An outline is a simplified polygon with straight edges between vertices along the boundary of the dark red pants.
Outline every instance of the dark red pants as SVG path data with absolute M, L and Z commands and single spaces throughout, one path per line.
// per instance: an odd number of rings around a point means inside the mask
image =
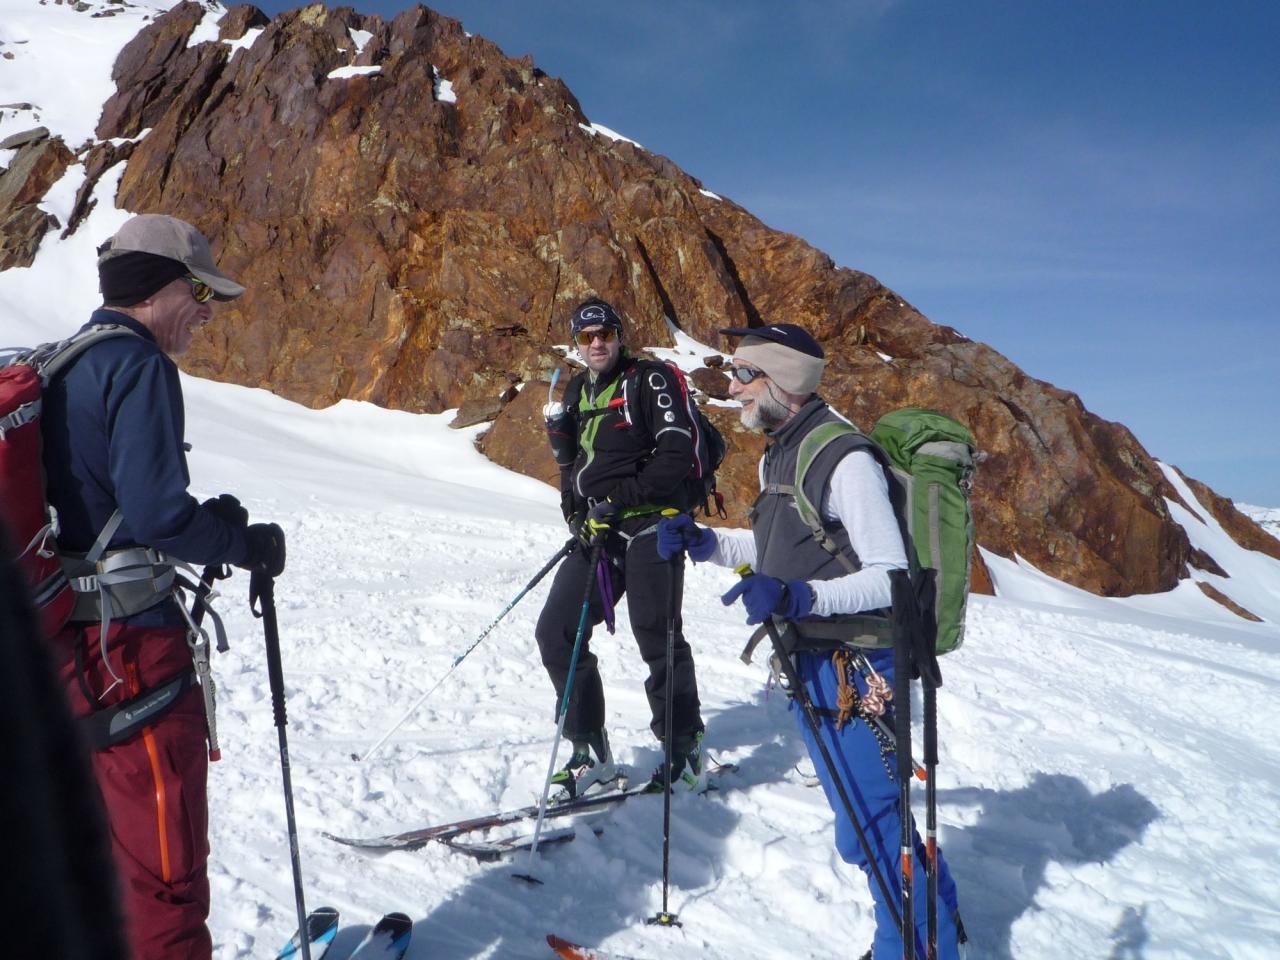
M 92 753 L 93 770 L 107 810 L 127 927 L 132 960 L 211 960 L 213 944 L 205 922 L 209 913 L 207 771 L 206 727 L 200 690 L 192 688 L 157 724 L 110 748 Z M 120 701 L 160 684 L 192 666 L 184 629 L 112 624 L 108 638 L 109 665 L 124 682 L 118 685 L 103 665 L 97 625 L 67 627 L 54 638 L 55 656 L 71 708 L 76 717 Z M 77 646 L 80 653 L 84 684 L 77 678 Z

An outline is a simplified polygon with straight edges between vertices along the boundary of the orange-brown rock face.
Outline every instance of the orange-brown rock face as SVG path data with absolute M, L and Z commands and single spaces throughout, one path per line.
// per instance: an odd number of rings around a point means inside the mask
M 17 150 L 7 168 L 0 169 L 0 270 L 31 265 L 41 240 L 48 228 L 58 225 L 56 218 L 40 209 L 38 205 L 50 187 L 60 179 L 74 157 L 59 137 L 50 139 L 46 128 L 36 129 L 7 138 L 0 148 Z
M 603 295 L 629 317 L 628 341 L 640 345 L 670 343 L 666 317 L 701 341 L 731 351 L 716 329 L 772 321 L 802 322 L 824 342 L 831 360 L 822 393 L 864 428 L 883 412 L 906 403 L 939 408 L 970 425 L 988 455 L 979 475 L 975 503 L 980 543 L 1003 555 L 1019 554 L 1054 575 L 1106 595 L 1167 589 L 1184 574 L 1190 546 L 1163 506 L 1168 488 L 1154 463 L 1124 427 L 1091 416 L 1075 396 L 1028 377 L 998 353 L 931 322 L 870 276 L 840 267 L 797 237 L 769 229 L 742 207 L 700 193 L 700 184 L 665 158 L 588 130 L 579 104 L 564 84 L 421 6 L 385 22 L 344 9 L 310 6 L 267 21 L 253 8 L 235 7 L 220 24 L 225 40 L 265 24 L 251 47 L 234 51 L 222 42 L 186 45 L 204 9 L 188 2 L 158 19 L 125 49 L 115 68 L 118 91 L 103 110 L 99 139 L 150 133 L 134 147 L 117 201 L 127 209 L 185 216 L 210 234 L 221 263 L 251 289 L 205 332 L 185 363 L 191 373 L 258 386 L 317 407 L 349 396 L 407 410 L 436 412 L 466 403 L 469 414 L 497 417 L 483 447 L 498 462 L 550 481 L 555 470 L 541 436 L 539 409 L 571 306 L 589 295 Z M 730 410 L 712 413 L 731 445 L 722 480 L 738 524 L 754 495 L 760 438 L 742 431 Z M 351 66 L 378 69 L 343 79 L 332 71 Z M 373 35 L 358 53 L 352 29 Z

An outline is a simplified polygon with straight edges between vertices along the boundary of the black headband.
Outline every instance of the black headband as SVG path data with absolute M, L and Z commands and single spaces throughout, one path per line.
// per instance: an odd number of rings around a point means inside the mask
M 176 260 L 148 253 L 132 251 L 114 256 L 100 262 L 98 268 L 104 306 L 130 306 L 145 300 L 174 280 L 188 275 L 190 271 L 186 265 Z

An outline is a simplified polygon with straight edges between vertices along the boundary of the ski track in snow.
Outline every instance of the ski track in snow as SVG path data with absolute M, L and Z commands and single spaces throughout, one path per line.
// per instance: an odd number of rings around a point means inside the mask
M 718 602 L 733 573 L 699 564 L 686 573 L 685 631 L 695 647 L 710 754 L 742 764 L 708 797 L 674 797 L 671 906 L 686 926 L 660 930 L 643 925 L 661 906 L 661 798 L 643 797 L 581 818 L 605 831 L 545 851 L 534 868 L 546 883 L 534 888 L 511 879 L 529 858 L 483 865 L 438 845 L 373 857 L 325 840 L 320 833 L 380 834 L 531 803 L 540 791 L 554 735 L 552 695 L 532 635 L 549 580 L 529 594 L 367 764 L 353 763 L 437 679 L 564 540 L 553 490 L 488 463 L 472 447 L 477 430 L 449 431 L 449 414 L 417 417 L 349 402 L 313 412 L 257 391 L 184 378 L 195 494 L 239 493 L 255 518 L 278 520 L 288 532 L 290 560 L 276 590 L 288 699 L 291 767 L 308 906 L 336 905 L 345 921 L 329 957 L 345 960 L 377 917 L 398 908 L 417 923 L 407 960 L 546 957 L 546 931 L 636 957 L 856 957 L 872 937 L 871 900 L 863 877 L 834 855 L 831 810 L 795 769 L 809 767 L 782 696 L 765 694 L 765 668 L 737 660 L 748 629 Z M 965 647 L 943 661 L 939 834 L 958 886 L 974 960 L 1270 959 L 1280 938 L 1280 871 L 1272 832 L 1280 805 L 1280 753 L 1272 731 L 1280 677 L 1280 563 L 1231 547 L 1214 523 L 1178 511 L 1179 523 L 1234 576 L 1205 578 L 1270 622 L 1249 624 L 1208 600 L 1188 581 L 1166 595 L 1105 601 L 1051 580 L 1023 563 L 987 556 L 1002 596 L 972 598 Z M 220 585 L 232 651 L 214 657 L 223 761 L 211 766 L 212 928 L 218 960 L 272 956 L 296 926 L 277 748 L 259 623 L 249 612 L 243 573 Z M 111 58 L 161 0 L 97 21 L 68 7 L 2 0 L 1 36 L 20 59 L 0 62 L 0 102 L 33 101 L 34 111 L 5 111 L 0 136 L 44 121 L 76 144 L 93 130 L 106 81 L 49 85 L 43 77 L 75 75 L 107 77 Z M 97 303 L 92 248 L 126 218 L 111 202 L 123 165 L 99 181 L 99 205 L 68 241 L 49 235 L 32 268 L 0 272 L 0 345 L 30 344 L 70 333 Z M 614 750 L 639 778 L 659 761 L 623 601 L 617 636 L 596 632 Z M 673 346 L 654 351 L 686 362 L 707 350 L 673 330 Z M 50 202 L 63 203 L 84 172 L 74 164 Z M 1275 532 L 1277 508 L 1249 508 Z

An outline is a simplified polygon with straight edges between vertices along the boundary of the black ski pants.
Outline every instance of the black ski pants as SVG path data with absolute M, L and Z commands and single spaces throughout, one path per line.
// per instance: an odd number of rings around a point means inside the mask
M 641 655 L 650 672 L 644 687 L 651 711 L 651 730 L 661 740 L 664 736 L 666 701 L 666 632 L 671 604 L 669 594 L 670 564 L 657 554 L 654 516 L 626 520 L 619 526 L 630 540 L 615 532 L 608 537 L 605 550 L 615 603 L 627 594 L 631 628 Z M 543 662 L 555 688 L 554 716 L 558 719 L 582 608 L 588 573 L 589 549 L 579 547 L 565 559 L 558 570 L 535 631 Z M 605 727 L 605 697 L 596 658 L 589 645 L 593 629 L 605 618 L 597 574 L 593 573 L 588 616 L 565 719 L 564 736 L 579 741 Z M 677 596 L 674 654 L 673 726 L 677 737 L 703 729 L 692 651 L 683 636 Z

